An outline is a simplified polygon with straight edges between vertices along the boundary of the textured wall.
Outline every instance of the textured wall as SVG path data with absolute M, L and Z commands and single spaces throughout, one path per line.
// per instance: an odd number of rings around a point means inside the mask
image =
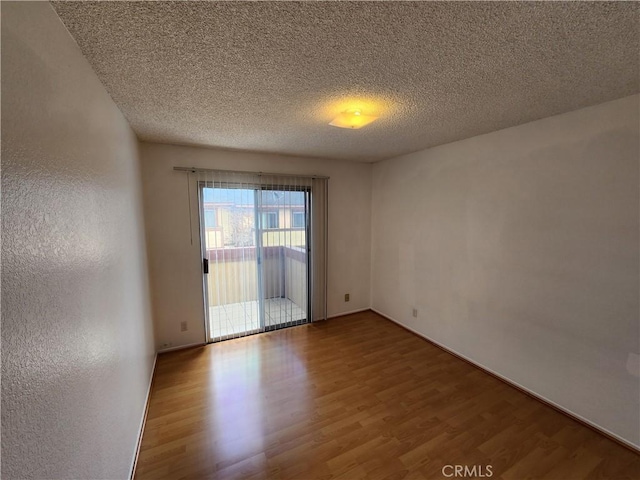
M 153 338 L 149 304 L 136 137 L 47 2 L 2 3 L 2 424 L 2 479 L 127 478 L 131 467 L 154 357 Z
M 141 143 L 141 151 L 147 230 L 149 241 L 149 265 L 158 348 L 168 343 L 172 347 L 204 341 L 204 318 L 202 293 L 201 260 L 198 227 L 197 190 L 194 182 L 190 190 L 192 219 L 193 245 L 190 240 L 189 209 L 187 197 L 186 173 L 172 171 L 174 166 L 185 166 L 280 173 L 317 174 L 330 176 L 329 186 L 328 313 L 333 315 L 370 307 L 371 165 L 352 162 L 245 153 L 210 149 Z M 180 332 L 180 321 L 188 321 L 188 332 Z M 344 303 L 344 293 L 350 293 L 350 303 Z
M 634 444 L 640 445 L 639 315 L 639 99 L 637 95 L 375 164 L 373 174 L 372 304 L 375 309 L 430 338 L 537 393 Z M 418 318 L 412 318 L 412 306 L 419 310 Z

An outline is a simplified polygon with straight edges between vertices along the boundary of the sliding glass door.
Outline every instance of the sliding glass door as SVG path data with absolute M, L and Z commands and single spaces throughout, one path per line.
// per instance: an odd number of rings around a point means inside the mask
M 263 329 L 268 330 L 304 323 L 308 317 L 307 312 L 308 300 L 307 221 L 307 191 L 278 190 L 271 188 L 265 188 L 257 191 L 258 233 L 258 268 L 262 292 L 261 298 L 263 317 Z
M 310 190 L 305 187 L 245 184 L 236 182 L 206 182 L 199 182 L 200 216 L 207 329 L 209 341 L 217 341 L 304 323 L 309 320 L 309 260 L 308 255 Z

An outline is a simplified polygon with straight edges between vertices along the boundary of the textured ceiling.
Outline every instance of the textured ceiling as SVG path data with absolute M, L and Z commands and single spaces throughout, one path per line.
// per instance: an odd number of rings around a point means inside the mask
M 243 2 L 54 2 L 54 7 L 141 140 L 367 161 L 376 161 L 637 93 L 639 88 L 639 4 L 631 2 L 592 3 L 572 2 Z M 359 98 L 367 110 L 382 117 L 362 130 L 340 129 L 327 125 L 335 115 Z

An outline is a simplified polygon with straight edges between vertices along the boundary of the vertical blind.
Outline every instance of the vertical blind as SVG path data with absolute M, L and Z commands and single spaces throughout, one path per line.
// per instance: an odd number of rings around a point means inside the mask
M 326 318 L 328 179 L 323 177 L 311 177 L 214 170 L 174 168 L 187 171 L 190 186 L 197 185 L 203 263 L 205 311 L 208 341 L 218 341 L 296 325 Z

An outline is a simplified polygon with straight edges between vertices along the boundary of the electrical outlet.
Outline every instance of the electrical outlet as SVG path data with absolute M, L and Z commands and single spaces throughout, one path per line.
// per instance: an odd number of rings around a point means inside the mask
M 161 345 L 161 349 L 165 349 L 171 347 L 172 345 L 172 343 L 170 342 L 166 343 L 164 343 Z
M 348 293 L 344 295 L 344 298 L 345 302 L 349 302 L 350 300 L 350 293 L 349 295 Z
M 184 321 L 180 323 L 180 326 L 181 332 L 184 332 L 188 330 L 188 326 L 187 321 Z
M 413 317 L 417 318 L 418 316 L 418 310 L 415 308 L 414 307 L 412 313 Z

